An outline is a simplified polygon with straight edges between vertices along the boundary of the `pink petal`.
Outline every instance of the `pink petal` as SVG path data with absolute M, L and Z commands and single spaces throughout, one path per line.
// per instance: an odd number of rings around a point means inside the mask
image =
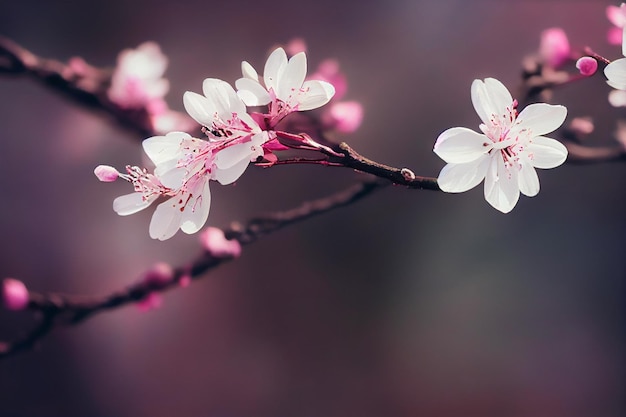
M 533 139 L 531 143 L 525 148 L 528 154 L 532 165 L 537 168 L 546 169 L 554 168 L 564 163 L 567 157 L 568 152 L 566 147 L 557 140 L 540 136 Z
M 210 209 L 211 199 L 208 177 L 199 182 L 192 192 L 192 196 L 184 208 L 180 222 L 180 227 L 183 232 L 189 234 L 195 233 L 201 229 L 207 221 Z
M 554 131 L 562 125 L 567 115 L 567 110 L 564 106 L 558 105 L 553 105 L 542 103 L 535 103 L 524 108 L 517 118 L 515 125 L 515 129 L 527 129 L 531 131 L 533 136 L 540 136 Z
M 297 102 L 298 102 L 297 109 L 299 111 L 311 110 L 322 106 L 329 102 L 334 95 L 335 91 L 332 84 L 322 81 L 310 80 L 312 81 L 305 81 L 298 95 Z
M 149 228 L 149 233 L 151 238 L 161 240 L 167 240 L 176 234 L 180 226 L 182 214 L 181 207 L 178 203 L 181 199 L 181 196 L 175 196 L 158 205 L 152 217 Z
M 488 203 L 498 210 L 504 213 L 510 212 L 519 200 L 520 191 L 518 179 L 518 172 L 517 167 L 506 168 L 503 159 L 499 156 L 492 158 L 490 166 L 485 177 L 484 195 Z
M 444 192 L 457 193 L 468 191 L 478 185 L 485 177 L 491 159 L 487 154 L 482 157 L 468 163 L 456 164 L 448 164 L 442 169 L 437 180 L 440 187 Z
M 266 62 L 264 69 L 264 81 L 265 85 L 268 90 L 273 89 L 275 93 L 277 90 L 277 83 L 285 69 L 288 63 L 287 57 L 285 51 L 281 48 L 277 48 L 271 53 Z
M 276 93 L 278 98 L 286 102 L 290 102 L 289 97 L 295 97 L 300 88 L 301 88 L 306 76 L 307 68 L 307 62 L 305 52 L 300 52 L 294 56 L 289 60 L 284 72 L 282 74 L 278 84 Z
M 113 208 L 116 213 L 121 216 L 125 216 L 133 214 L 142 210 L 149 206 L 156 198 L 148 199 L 144 199 L 142 193 L 135 192 L 130 194 L 129 194 L 118 197 L 113 201 Z
M 471 87 L 471 98 L 475 110 L 483 122 L 487 125 L 491 124 L 490 120 L 493 115 L 499 116 L 503 114 L 507 114 L 507 108 L 512 107 L 513 103 L 512 97 L 504 85 L 499 81 L 493 78 L 486 78 L 484 81 L 480 80 L 474 80 Z

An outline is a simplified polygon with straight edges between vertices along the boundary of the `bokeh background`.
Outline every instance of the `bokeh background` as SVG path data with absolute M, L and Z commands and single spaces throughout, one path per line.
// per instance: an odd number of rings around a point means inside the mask
M 542 192 L 533 199 L 523 197 L 510 215 L 499 214 L 484 201 L 481 187 L 459 196 L 391 187 L 348 207 L 288 228 L 246 248 L 241 259 L 221 267 L 188 288 L 166 293 L 162 308 L 145 313 L 132 306 L 95 317 L 80 326 L 55 332 L 38 348 L 0 363 L 0 416 L 231 416 L 347 417 L 351 416 L 614 417 L 626 415 L 625 329 L 626 319 L 626 163 L 571 165 L 540 173 Z M 431 152 L 437 134 L 452 126 L 477 127 L 479 120 L 469 100 L 472 79 L 494 76 L 516 91 L 523 56 L 536 51 L 542 29 L 558 26 L 566 30 L 574 47 L 588 45 L 612 59 L 620 57 L 620 48 L 606 43 L 608 1 L 394 0 L 238 1 L 162 0 L 88 2 L 20 0 L 0 3 L 0 31 L 38 54 L 63 60 L 79 55 L 95 65 L 112 66 L 119 51 L 153 39 L 169 57 L 170 106 L 181 111 L 184 90 L 200 91 L 205 76 L 235 81 L 242 58 L 260 68 L 272 46 L 300 36 L 308 42 L 310 68 L 326 58 L 338 58 L 350 84 L 347 98 L 362 101 L 367 115 L 359 132 L 343 138 L 363 154 L 392 165 L 409 167 L 419 175 L 436 176 L 444 163 Z M 0 240 L 0 276 L 18 277 L 34 290 L 99 295 L 127 286 L 155 262 L 185 263 L 199 253 L 197 237 L 181 234 L 166 242 L 151 241 L 147 232 L 152 210 L 121 219 L 110 209 L 113 198 L 129 191 L 126 183 L 101 184 L 91 170 L 101 162 L 120 167 L 143 162 L 138 138 L 101 115 L 80 107 L 28 79 L 0 78 Z M 307 166 L 284 166 L 271 169 L 250 168 L 234 187 L 214 186 L 209 224 L 220 227 L 256 214 L 293 207 L 300 201 L 328 194 L 362 178 L 350 170 Z M 590 115 L 596 124 L 595 144 L 608 143 L 624 110 L 610 108 L 607 101 L 608 86 L 599 76 L 557 92 L 553 101 L 567 105 L 570 117 Z M 1 338 L 16 337 L 32 324 L 29 314 L 0 313 Z

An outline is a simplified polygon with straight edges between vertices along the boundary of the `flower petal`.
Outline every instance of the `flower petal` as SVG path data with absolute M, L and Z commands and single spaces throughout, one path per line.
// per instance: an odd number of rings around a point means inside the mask
M 302 86 L 306 76 L 307 68 L 307 62 L 305 52 L 300 52 L 289 59 L 288 63 L 280 78 L 277 88 L 276 94 L 278 98 L 285 102 L 291 102 L 290 97 L 296 98 L 298 92 Z
M 247 106 L 259 106 L 268 104 L 271 100 L 270 96 L 266 89 L 258 82 L 247 78 L 241 78 L 236 81 L 237 94 Z
M 530 161 L 526 160 L 527 161 L 522 161 L 521 166 L 518 177 L 520 192 L 528 197 L 532 197 L 538 194 L 540 187 L 539 180 L 535 168 L 531 165 Z
M 180 227 L 183 232 L 189 234 L 195 233 L 201 229 L 207 221 L 210 209 L 211 197 L 208 178 L 205 178 L 195 186 L 191 197 L 188 201 L 184 208 L 180 222 Z
M 198 123 L 205 126 L 210 126 L 214 122 L 217 109 L 215 108 L 214 104 L 205 97 L 194 92 L 186 91 L 183 96 L 183 104 L 188 114 Z
M 568 152 L 566 147 L 557 140 L 540 136 L 533 139 L 531 143 L 525 147 L 533 167 L 544 169 L 554 168 L 564 163 L 567 157 Z
M 182 215 L 179 204 L 176 203 L 180 200 L 180 196 L 175 196 L 158 205 L 152 217 L 149 228 L 149 233 L 151 238 L 161 240 L 166 240 L 175 235 L 179 228 Z
M 179 189 L 188 173 L 188 170 L 184 167 L 173 168 L 175 169 L 170 169 L 162 173 L 156 170 L 155 169 L 155 174 L 163 186 L 173 189 Z
M 499 81 L 493 78 L 487 78 L 483 81 L 481 80 L 474 80 L 471 87 L 471 97 L 474 108 L 481 119 L 486 125 L 491 125 L 491 119 L 493 115 L 499 116 L 508 113 L 507 108 L 512 107 L 513 101 L 512 96 L 504 85 Z
M 522 110 L 515 123 L 515 129 L 529 129 L 533 136 L 540 136 L 554 131 L 562 125 L 567 115 L 567 110 L 564 106 L 558 105 L 553 105 L 542 103 L 536 103 L 529 105 Z
M 222 80 L 213 78 L 208 78 L 203 81 L 203 94 L 212 102 L 219 117 L 225 121 L 231 118 L 233 113 L 245 113 L 246 111 L 245 105 L 230 84 Z
M 218 169 L 214 171 L 213 176 L 216 181 L 223 185 L 228 185 L 234 182 L 244 173 L 250 162 L 249 156 L 248 157 L 227 168 L 223 169 Z
M 254 67 L 246 61 L 243 61 L 241 66 L 243 77 L 258 82 L 259 80 L 258 74 Z
M 440 188 L 446 192 L 455 193 L 464 192 L 478 185 L 485 177 L 491 158 L 487 155 L 470 162 L 458 164 L 448 164 L 442 169 L 437 180 Z
M 192 139 L 189 134 L 182 132 L 171 132 L 164 136 L 155 136 L 145 139 L 142 143 L 144 151 L 151 160 L 156 165 L 172 159 L 177 159 L 181 142 L 185 139 Z
M 612 87 L 621 90 L 626 90 L 626 58 L 622 58 L 614 61 L 607 65 L 604 70 L 604 73 L 607 79 L 607 83 Z
M 296 100 L 298 104 L 296 110 L 301 111 L 311 110 L 322 106 L 329 102 L 335 94 L 335 88 L 329 83 L 323 81 L 311 80 L 303 83 Z
M 285 69 L 288 63 L 287 56 L 283 48 L 278 48 L 271 53 L 266 62 L 264 69 L 264 83 L 268 91 L 272 88 L 276 93 L 277 89 L 277 83 Z
M 243 160 L 250 160 L 250 156 L 253 152 L 251 143 L 248 142 L 232 145 L 218 152 L 215 156 L 215 165 L 220 169 L 227 169 L 238 163 Z
M 473 161 L 488 153 L 491 148 L 488 144 L 493 143 L 484 135 L 462 127 L 456 127 L 448 129 L 440 134 L 434 146 L 434 152 L 447 163 L 460 164 Z
M 156 198 L 156 197 L 149 199 L 144 199 L 142 193 L 136 192 L 129 194 L 120 196 L 116 198 L 113 202 L 113 209 L 117 214 L 121 216 L 125 216 L 133 214 L 142 210 L 149 206 Z
M 493 157 L 485 178 L 484 196 L 488 203 L 498 210 L 504 213 L 510 212 L 519 200 L 520 190 L 518 180 L 518 171 L 516 167 L 509 168 L 505 167 L 502 156 Z

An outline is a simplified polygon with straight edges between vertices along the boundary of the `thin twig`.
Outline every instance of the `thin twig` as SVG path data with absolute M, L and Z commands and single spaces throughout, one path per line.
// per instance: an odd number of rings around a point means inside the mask
M 39 316 L 39 323 L 30 333 L 18 340 L 0 343 L 0 358 L 4 358 L 33 348 L 38 342 L 58 327 L 78 324 L 97 314 L 122 307 L 141 300 L 153 292 L 161 292 L 180 285 L 182 278 L 200 279 L 210 270 L 233 258 L 231 257 L 217 257 L 205 250 L 198 258 L 183 266 L 176 268 L 171 278 L 163 282 L 141 281 L 135 284 L 102 297 L 92 297 L 51 294 L 30 293 L 30 300 L 27 308 Z M 250 244 L 269 234 L 279 230 L 287 226 L 356 202 L 390 183 L 386 181 L 376 179 L 355 184 L 348 188 L 323 198 L 305 202 L 292 209 L 254 218 L 243 224 L 235 223 L 223 232 L 228 240 L 237 240 L 242 245 Z

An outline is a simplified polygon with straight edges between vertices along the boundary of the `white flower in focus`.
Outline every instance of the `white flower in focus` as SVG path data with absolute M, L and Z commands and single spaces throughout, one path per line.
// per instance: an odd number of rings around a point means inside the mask
M 135 49 L 126 49 L 119 54 L 117 64 L 111 80 L 111 85 L 108 91 L 109 99 L 124 108 L 141 108 L 149 105 L 152 101 L 162 99 L 169 90 L 169 82 L 162 77 L 168 64 L 168 59 L 161 51 L 158 45 L 153 42 L 145 42 Z
M 476 186 L 484 179 L 484 194 L 488 203 L 501 212 L 506 213 L 510 212 L 518 201 L 520 192 L 530 198 L 539 192 L 539 181 L 535 168 L 549 169 L 561 165 L 567 157 L 567 149 L 558 141 L 542 136 L 555 130 L 564 122 L 568 110 L 563 106 L 540 103 L 527 106 L 518 116 L 516 109 L 517 102 L 513 100 L 509 92 L 501 82 L 492 78 L 488 78 L 483 81 L 475 79 L 471 88 L 471 96 L 474 107 L 483 122 L 480 126 L 481 134 L 466 128 L 457 127 L 446 130 L 438 137 L 433 151 L 447 163 L 440 173 L 438 179 L 439 187 L 446 192 L 464 192 Z
M 298 53 L 289 59 L 282 48 L 278 48 L 269 55 L 264 68 L 263 83 L 261 82 L 255 69 L 246 61 L 242 62 L 242 68 L 243 78 L 237 79 L 236 84 L 239 95 L 247 106 L 260 106 L 270 104 L 270 128 L 287 115 L 294 111 L 304 111 L 318 108 L 326 104 L 333 96 L 336 90 L 329 82 L 314 80 L 305 81 L 307 70 L 307 60 L 304 52 Z

